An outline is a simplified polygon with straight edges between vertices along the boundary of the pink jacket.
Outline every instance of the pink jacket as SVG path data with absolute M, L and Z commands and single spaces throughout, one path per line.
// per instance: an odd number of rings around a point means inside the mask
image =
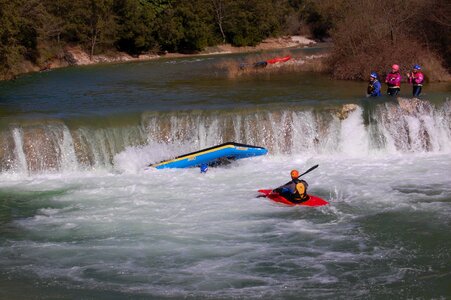
M 399 88 L 401 83 L 401 76 L 399 72 L 395 72 L 397 73 L 390 72 L 386 77 L 385 82 L 387 83 L 388 87 Z
M 420 72 L 413 73 L 412 71 L 411 76 L 408 81 L 415 86 L 421 86 L 424 81 L 424 75 Z

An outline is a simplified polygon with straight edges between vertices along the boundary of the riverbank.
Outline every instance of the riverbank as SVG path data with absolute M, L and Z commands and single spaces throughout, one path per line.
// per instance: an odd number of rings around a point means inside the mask
M 225 44 L 209 47 L 200 52 L 191 54 L 162 52 L 163 53 L 148 53 L 135 56 L 130 55 L 124 52 L 116 51 L 112 51 L 102 54 L 90 56 L 88 52 L 84 50 L 79 46 L 68 46 L 61 50 L 60 54 L 50 59 L 43 65 L 34 64 L 28 61 L 24 61 L 21 65 L 17 74 L 13 75 L 9 78 L 0 78 L 2 80 L 14 79 L 18 76 L 28 73 L 45 71 L 72 66 L 80 66 L 111 63 L 118 63 L 138 61 L 145 61 L 163 58 L 169 58 L 190 57 L 208 55 L 216 55 L 234 53 L 247 53 L 271 50 L 300 48 L 307 47 L 317 44 L 317 42 L 304 36 L 285 36 L 287 37 L 269 38 L 256 46 L 235 47 L 230 44 Z

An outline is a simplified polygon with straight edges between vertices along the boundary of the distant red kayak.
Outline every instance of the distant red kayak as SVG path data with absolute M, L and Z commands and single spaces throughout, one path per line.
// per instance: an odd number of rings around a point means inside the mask
M 308 206 L 321 206 L 329 204 L 328 202 L 318 197 L 311 195 L 309 195 L 309 200 L 306 201 L 298 204 L 293 203 L 288 200 L 279 194 L 277 193 L 273 193 L 272 190 L 258 190 L 258 192 L 275 202 L 282 203 L 286 205 L 293 206 L 299 205 Z
M 291 59 L 291 57 L 289 54 L 288 56 L 282 57 L 278 57 L 271 59 L 265 61 L 269 64 L 273 64 L 283 62 L 285 62 Z

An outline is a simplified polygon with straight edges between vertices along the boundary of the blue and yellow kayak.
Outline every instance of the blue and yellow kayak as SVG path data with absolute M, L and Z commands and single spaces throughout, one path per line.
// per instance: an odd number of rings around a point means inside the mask
M 159 162 L 154 164 L 150 164 L 149 167 L 153 167 L 158 169 L 171 168 L 182 168 L 197 167 L 203 164 L 211 165 L 210 166 L 219 164 L 224 161 L 234 160 L 239 159 L 263 155 L 267 154 L 268 150 L 262 147 L 260 147 L 230 142 L 215 146 L 179 156 L 175 158 Z

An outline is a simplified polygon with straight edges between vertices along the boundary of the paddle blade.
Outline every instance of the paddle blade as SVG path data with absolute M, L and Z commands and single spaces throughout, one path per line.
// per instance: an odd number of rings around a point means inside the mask
M 305 172 L 298 176 L 298 178 L 312 171 L 318 167 L 319 165 L 318 164 L 314 166 L 309 169 Z

